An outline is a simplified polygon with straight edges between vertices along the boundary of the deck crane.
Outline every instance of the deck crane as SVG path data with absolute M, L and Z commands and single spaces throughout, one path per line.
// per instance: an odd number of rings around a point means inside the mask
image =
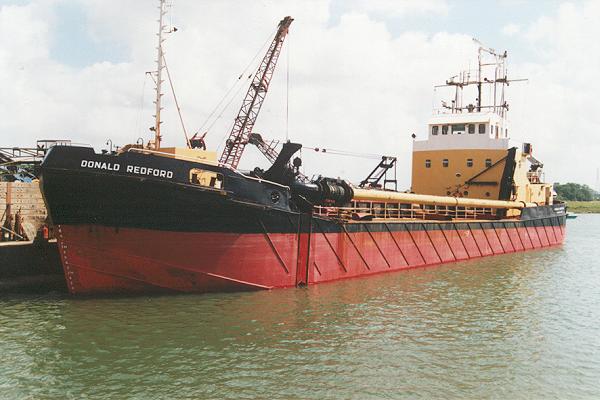
M 219 164 L 229 166 L 235 169 L 239 163 L 245 147 L 250 140 L 253 128 L 267 93 L 270 82 L 279 57 L 284 40 L 287 35 L 289 27 L 293 20 L 289 15 L 279 22 L 277 32 L 257 70 L 239 111 L 234 121 L 234 124 L 219 160 Z

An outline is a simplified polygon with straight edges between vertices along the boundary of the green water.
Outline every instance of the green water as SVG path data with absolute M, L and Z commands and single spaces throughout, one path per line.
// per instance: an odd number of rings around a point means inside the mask
M 563 247 L 497 257 L 311 287 L 251 293 L 73 300 L 59 293 L 35 297 L 0 297 L 0 399 L 155 399 L 233 399 L 260 398 L 264 399 L 473 398 L 529 399 L 600 398 L 600 215 L 583 215 L 569 222 L 567 240 Z

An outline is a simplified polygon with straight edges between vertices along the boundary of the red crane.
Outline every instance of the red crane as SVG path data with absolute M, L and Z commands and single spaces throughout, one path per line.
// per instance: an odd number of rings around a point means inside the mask
M 220 164 L 229 166 L 236 169 L 245 147 L 247 145 L 262 104 L 266 96 L 271 79 L 279 57 L 284 40 L 288 32 L 288 29 L 293 20 L 289 15 L 279 22 L 278 30 L 253 78 L 252 82 L 245 97 L 240 110 L 236 118 L 232 129 L 219 160 Z

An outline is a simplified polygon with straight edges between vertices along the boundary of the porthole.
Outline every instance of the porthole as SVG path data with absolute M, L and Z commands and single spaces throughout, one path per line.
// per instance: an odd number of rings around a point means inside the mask
M 278 203 L 281 197 L 281 195 L 278 191 L 275 191 L 271 192 L 271 201 L 274 203 Z

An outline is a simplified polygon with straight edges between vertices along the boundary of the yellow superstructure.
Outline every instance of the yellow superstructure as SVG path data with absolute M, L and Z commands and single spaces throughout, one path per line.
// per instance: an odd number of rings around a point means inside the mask
M 429 124 L 428 139 L 413 142 L 412 175 L 411 191 L 420 194 L 514 201 L 542 204 L 552 204 L 552 184 L 542 183 L 541 163 L 532 157 L 530 145 L 513 142 L 508 137 L 504 121 L 500 121 L 499 115 L 478 113 L 450 114 L 435 117 Z M 501 126 L 501 134 L 496 133 L 495 125 Z M 457 131 L 457 127 L 466 129 Z
M 508 106 L 504 96 L 504 89 L 508 84 L 505 65 L 506 53 L 498 54 L 493 49 L 479 48 L 479 66 L 477 71 L 465 71 L 447 80 L 445 85 L 437 86 L 455 88 L 454 99 L 449 103 L 442 101 L 442 108 L 435 111 L 428 124 L 427 139 L 413 141 L 412 175 L 411 192 L 419 194 L 536 203 L 540 205 L 552 204 L 552 185 L 543 182 L 542 164 L 532 156 L 532 145 L 510 140 L 507 116 Z M 474 86 L 475 103 L 463 106 L 463 90 Z M 490 85 L 488 104 L 484 104 L 481 98 L 483 94 L 482 85 Z M 494 58 L 492 62 L 482 60 L 485 54 Z M 485 76 L 485 68 L 489 68 L 493 76 Z
M 209 162 L 216 163 L 217 160 L 215 151 L 210 151 L 192 148 L 172 147 L 161 147 L 160 152 L 166 153 L 173 154 L 174 158 L 182 158 L 195 159 L 202 162 Z
M 474 149 L 472 150 L 441 150 L 417 151 L 413 152 L 412 165 L 412 191 L 418 193 L 445 196 L 451 196 L 495 199 L 499 199 L 500 179 L 506 163 L 505 158 L 508 153 L 504 150 L 496 150 Z M 476 176 L 477 183 L 472 185 L 464 182 Z

